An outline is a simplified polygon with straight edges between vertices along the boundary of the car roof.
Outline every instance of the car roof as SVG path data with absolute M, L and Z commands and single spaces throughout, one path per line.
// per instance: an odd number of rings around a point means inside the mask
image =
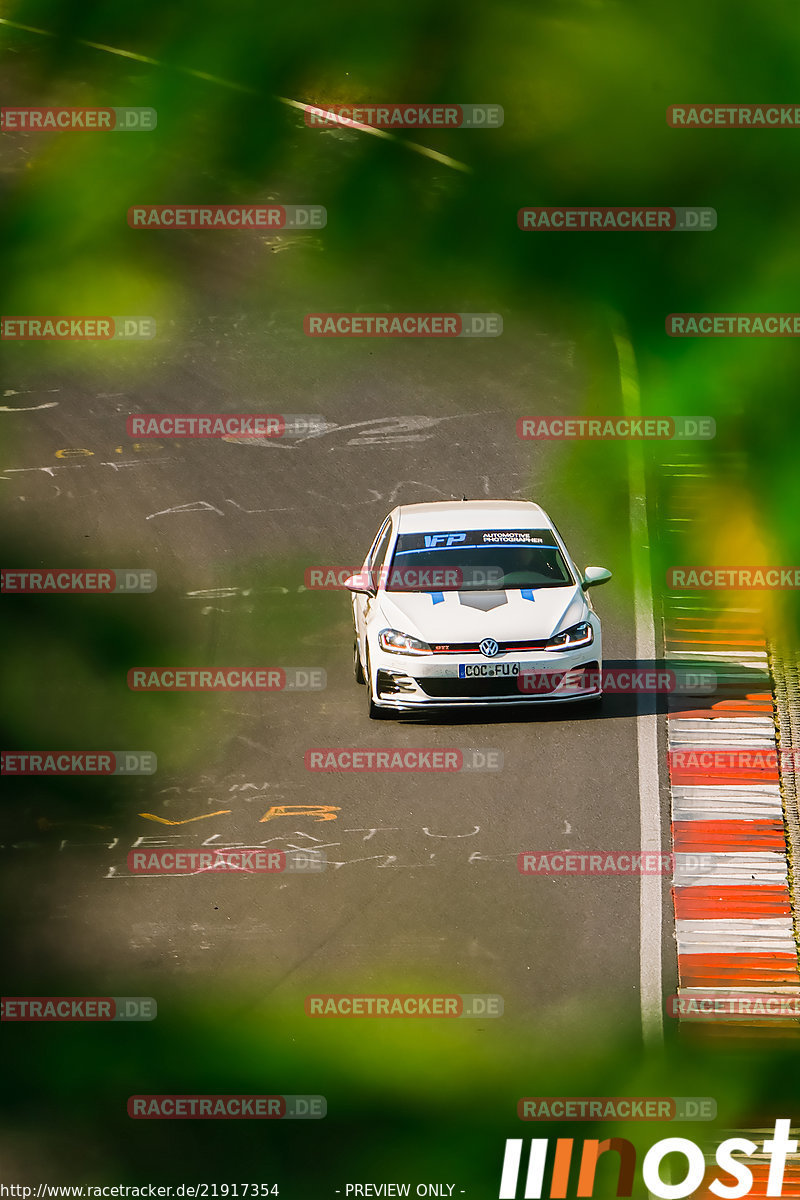
M 509 529 L 552 528 L 551 520 L 540 506 L 532 502 L 500 500 L 471 500 L 413 504 L 398 506 L 394 511 L 400 533 L 441 531 L 468 528 L 494 530 Z

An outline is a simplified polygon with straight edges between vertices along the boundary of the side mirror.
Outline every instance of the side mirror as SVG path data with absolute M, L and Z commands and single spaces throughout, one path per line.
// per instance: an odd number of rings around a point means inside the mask
M 608 570 L 601 567 L 587 566 L 584 573 L 584 577 L 581 584 L 582 590 L 586 591 L 589 587 L 596 586 L 605 583 L 612 578 L 612 573 Z
M 372 573 L 368 571 L 364 571 L 349 577 L 343 583 L 344 588 L 354 593 L 372 596 L 376 595 L 376 590 Z

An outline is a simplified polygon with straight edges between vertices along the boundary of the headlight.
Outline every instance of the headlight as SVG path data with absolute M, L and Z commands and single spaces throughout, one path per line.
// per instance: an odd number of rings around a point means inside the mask
M 567 650 L 589 645 L 593 642 L 593 628 L 588 622 L 582 622 L 550 638 L 544 648 L 549 651 Z
M 427 643 L 403 633 L 392 629 L 383 629 L 378 636 L 380 648 L 387 652 L 411 655 L 432 654 L 431 648 Z

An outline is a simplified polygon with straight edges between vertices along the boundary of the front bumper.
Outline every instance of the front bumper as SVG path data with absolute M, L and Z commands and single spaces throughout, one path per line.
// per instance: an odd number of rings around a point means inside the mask
M 590 646 L 562 653 L 523 653 L 490 660 L 478 655 L 461 655 L 456 662 L 453 655 L 434 655 L 419 657 L 387 654 L 379 651 L 374 662 L 373 691 L 376 704 L 399 711 L 436 707 L 481 707 L 579 702 L 600 697 L 602 661 L 599 635 Z M 520 674 L 489 677 L 476 675 L 466 678 L 459 678 L 459 666 L 478 668 L 501 662 L 520 666 Z M 577 687 L 575 671 L 585 673 Z

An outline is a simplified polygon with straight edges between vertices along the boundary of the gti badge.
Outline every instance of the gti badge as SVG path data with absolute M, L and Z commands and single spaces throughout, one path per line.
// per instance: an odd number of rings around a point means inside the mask
M 487 657 L 495 657 L 499 652 L 499 644 L 493 639 L 487 638 L 480 642 L 479 648 L 482 654 Z

